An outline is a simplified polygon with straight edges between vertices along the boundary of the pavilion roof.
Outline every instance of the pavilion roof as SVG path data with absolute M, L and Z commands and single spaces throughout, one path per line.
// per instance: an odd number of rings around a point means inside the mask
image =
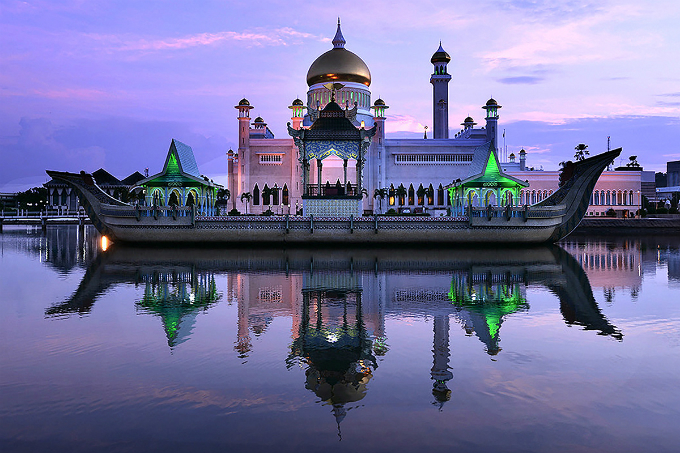
M 201 185 L 215 187 L 222 187 L 212 182 L 200 174 L 193 152 L 191 147 L 173 138 L 163 168 L 161 172 L 138 181 L 135 186 L 145 186 L 192 185 Z
M 481 185 L 494 183 L 498 186 L 518 186 L 527 187 L 529 183 L 504 173 L 502 169 L 496 153 L 493 141 L 489 141 L 474 150 L 473 159 L 469 169 L 468 176 L 456 185 Z M 454 185 L 453 183 L 446 186 L 448 188 Z

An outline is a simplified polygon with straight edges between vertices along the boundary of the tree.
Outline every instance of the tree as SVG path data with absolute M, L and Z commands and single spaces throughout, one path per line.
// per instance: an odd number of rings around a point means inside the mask
M 633 169 L 637 169 L 640 168 L 640 165 L 637 160 L 637 156 L 635 155 L 629 157 L 629 162 L 625 166 Z
M 246 216 L 248 213 L 248 205 L 250 201 L 252 198 L 252 194 L 249 192 L 243 192 L 240 198 L 242 200 L 240 201 L 245 203 L 245 210 Z
M 420 184 L 416 192 L 416 194 L 418 199 L 418 203 L 422 206 L 424 206 L 425 200 L 425 196 L 429 195 L 428 194 L 428 189 L 424 188 L 422 184 Z
M 400 205 L 404 205 L 405 198 L 407 194 L 407 190 L 401 183 L 396 190 L 396 194 L 399 199 L 399 203 Z
M 221 206 L 227 205 L 229 200 L 231 196 L 230 191 L 227 189 L 218 189 L 216 196 L 216 206 L 217 204 L 219 210 L 221 210 Z
M 380 189 L 375 189 L 374 194 L 374 199 L 378 198 L 379 204 L 379 211 L 382 212 L 382 202 L 386 197 L 388 193 L 387 189 L 385 188 L 378 188 Z
M 268 203 L 265 203 L 271 205 L 271 198 L 274 192 L 274 189 L 265 184 L 264 188 L 262 190 L 262 196 L 263 200 L 269 200 L 268 201 Z M 263 202 L 265 205 L 264 201 Z
M 586 156 L 590 155 L 589 154 L 588 149 L 587 150 L 588 146 L 587 144 L 579 143 L 575 148 L 576 152 L 574 156 L 574 157 L 577 162 L 580 161 L 585 160 Z

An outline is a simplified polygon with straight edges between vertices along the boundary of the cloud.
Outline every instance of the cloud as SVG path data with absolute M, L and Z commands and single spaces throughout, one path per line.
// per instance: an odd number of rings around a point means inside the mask
M 200 33 L 177 38 L 170 38 L 150 39 L 144 38 L 120 42 L 118 50 L 127 51 L 155 51 L 184 49 L 202 46 L 209 46 L 227 42 L 237 42 L 252 46 L 286 46 L 294 42 L 306 39 L 322 40 L 322 38 L 312 34 L 296 30 L 288 27 L 271 30 L 246 31 L 244 32 L 226 31 L 214 33 Z M 120 38 L 113 36 L 90 35 L 91 38 L 99 41 L 108 40 L 115 42 Z
M 508 84 L 535 84 L 543 82 L 545 79 L 544 77 L 530 76 L 519 76 L 515 77 L 507 77 L 496 80 L 501 83 Z
M 408 115 L 396 115 L 390 116 L 389 120 L 385 124 L 385 129 L 386 133 L 405 132 L 418 132 L 422 134 L 426 125 L 419 122 L 415 117 Z
M 168 121 L 146 121 L 117 117 L 94 120 L 88 119 L 77 119 L 65 124 L 58 124 L 47 118 L 24 118 L 19 121 L 19 135 L 0 137 L 0 145 L 3 149 L 3 164 L 0 168 L 0 180 L 5 184 L 19 184 L 22 180 L 33 181 L 38 177 L 46 181 L 45 169 L 50 169 L 76 172 L 81 170 L 92 171 L 102 167 L 121 179 L 136 171 L 143 171 L 146 166 L 153 172 L 160 171 L 172 137 L 192 146 L 201 172 L 209 177 L 226 172 L 226 158 L 221 159 L 230 145 L 226 139 L 220 136 L 208 137 L 194 131 L 187 123 Z

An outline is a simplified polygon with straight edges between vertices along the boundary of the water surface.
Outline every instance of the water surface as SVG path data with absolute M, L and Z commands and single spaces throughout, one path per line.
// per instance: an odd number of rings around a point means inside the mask
M 673 238 L 576 238 L 554 247 L 495 249 L 191 249 L 110 247 L 104 252 L 95 230 L 66 226 L 47 229 L 7 227 L 0 236 L 0 451 L 345 451 L 350 448 L 371 451 L 678 451 L 680 413 L 680 240 Z

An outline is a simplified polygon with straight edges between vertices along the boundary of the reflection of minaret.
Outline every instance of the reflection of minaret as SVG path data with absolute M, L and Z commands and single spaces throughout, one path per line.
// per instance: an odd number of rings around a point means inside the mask
M 249 333 L 248 325 L 249 303 L 249 294 L 244 294 L 244 276 L 238 273 L 233 280 L 232 287 L 235 293 L 239 295 L 238 299 L 238 317 L 237 324 L 238 328 L 236 344 L 234 348 L 239 353 L 239 357 L 243 358 L 247 357 L 252 345 Z
M 449 319 L 447 314 L 437 314 L 434 318 L 433 329 L 434 333 L 433 350 L 433 365 L 431 371 L 431 376 L 434 381 L 432 393 L 436 400 L 435 404 L 439 406 L 440 410 L 445 402 L 450 400 L 451 391 L 447 388 L 447 382 L 454 377 L 448 367 L 450 355 L 449 346 Z

